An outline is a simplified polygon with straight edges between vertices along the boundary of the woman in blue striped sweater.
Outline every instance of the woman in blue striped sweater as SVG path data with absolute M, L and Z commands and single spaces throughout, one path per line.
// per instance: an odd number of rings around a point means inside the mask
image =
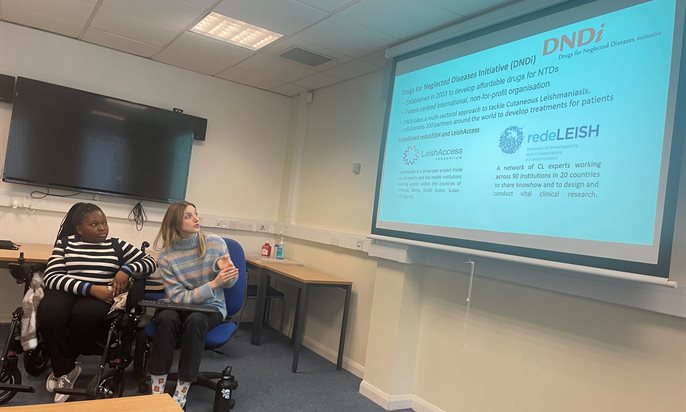
M 108 328 L 106 317 L 115 296 L 126 291 L 130 274 L 152 274 L 156 269 L 156 262 L 152 257 L 125 241 L 108 237 L 109 231 L 106 217 L 98 206 L 88 203 L 76 203 L 69 211 L 62 222 L 54 248 L 44 275 L 45 293 L 37 311 L 38 329 L 44 342 L 53 370 L 46 383 L 46 390 L 53 391 L 56 387 L 71 388 L 82 369 L 75 361 L 80 354 L 93 354 L 101 351 L 97 344 L 105 342 Z M 55 402 L 64 402 L 70 395 L 55 394 Z
M 177 386 L 173 397 L 181 407 L 185 406 L 186 396 L 191 383 L 197 380 L 206 333 L 224 319 L 227 315 L 223 289 L 231 287 L 237 282 L 238 271 L 231 261 L 224 240 L 219 236 L 201 233 L 200 222 L 195 205 L 188 202 L 178 202 L 170 206 L 164 216 L 159 233 L 155 241 L 155 248 L 161 250 L 158 260 L 161 275 L 164 282 L 166 298 L 175 303 L 201 304 L 215 307 L 219 311 L 214 313 L 200 312 L 185 312 L 173 310 L 164 310 L 158 313 L 153 320 L 155 328 L 148 368 L 151 375 L 153 394 L 163 393 L 177 343 L 181 345 Z

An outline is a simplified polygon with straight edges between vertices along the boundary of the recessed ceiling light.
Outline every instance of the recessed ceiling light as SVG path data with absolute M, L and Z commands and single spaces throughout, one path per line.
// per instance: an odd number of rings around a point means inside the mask
M 252 50 L 257 50 L 282 37 L 282 34 L 276 33 L 248 23 L 238 20 L 213 12 L 212 12 L 193 27 L 190 31 L 210 37 Z

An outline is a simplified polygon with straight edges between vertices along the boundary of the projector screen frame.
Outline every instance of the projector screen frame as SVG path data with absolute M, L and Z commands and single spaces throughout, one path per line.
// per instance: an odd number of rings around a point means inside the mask
M 667 168 L 666 187 L 659 240 L 660 244 L 657 254 L 657 263 L 647 263 L 526 247 L 463 239 L 383 228 L 377 226 L 380 191 L 383 177 L 384 157 L 386 149 L 390 116 L 393 96 L 393 84 L 398 63 L 417 56 L 524 24 L 553 14 L 596 2 L 596 0 L 575 0 L 558 4 L 452 38 L 405 53 L 394 56 L 387 72 L 389 73 L 382 140 L 380 149 L 372 221 L 372 237 L 379 236 L 389 239 L 397 239 L 399 243 L 417 242 L 427 248 L 434 244 L 438 250 L 446 246 L 510 256 L 562 263 L 582 267 L 588 267 L 590 272 L 598 269 L 664 278 L 669 277 L 680 172 L 686 126 L 686 122 L 675 114 L 686 112 L 686 37 L 682 22 L 679 70 L 674 114 L 672 124 L 666 124 L 666 128 L 672 127 L 670 156 Z M 676 0 L 678 16 L 680 6 L 683 13 L 682 0 Z

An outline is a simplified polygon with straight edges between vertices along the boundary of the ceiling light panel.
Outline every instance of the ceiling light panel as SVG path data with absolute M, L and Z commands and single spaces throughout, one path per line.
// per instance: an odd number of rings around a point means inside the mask
M 282 35 L 251 24 L 212 12 L 192 28 L 190 31 L 252 50 L 257 50 L 265 46 L 282 37 Z

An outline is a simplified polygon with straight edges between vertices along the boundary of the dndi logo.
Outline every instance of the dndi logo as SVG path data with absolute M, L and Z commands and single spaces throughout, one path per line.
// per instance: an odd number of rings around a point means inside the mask
M 503 153 L 509 154 L 513 154 L 517 152 L 521 146 L 521 144 L 523 141 L 524 134 L 521 128 L 517 126 L 510 126 L 504 130 L 500 136 L 499 141 L 499 146 Z
M 412 165 L 419 159 L 420 155 L 418 148 L 414 145 L 410 145 L 412 146 L 407 147 L 404 152 L 403 155 L 403 160 L 406 165 Z

